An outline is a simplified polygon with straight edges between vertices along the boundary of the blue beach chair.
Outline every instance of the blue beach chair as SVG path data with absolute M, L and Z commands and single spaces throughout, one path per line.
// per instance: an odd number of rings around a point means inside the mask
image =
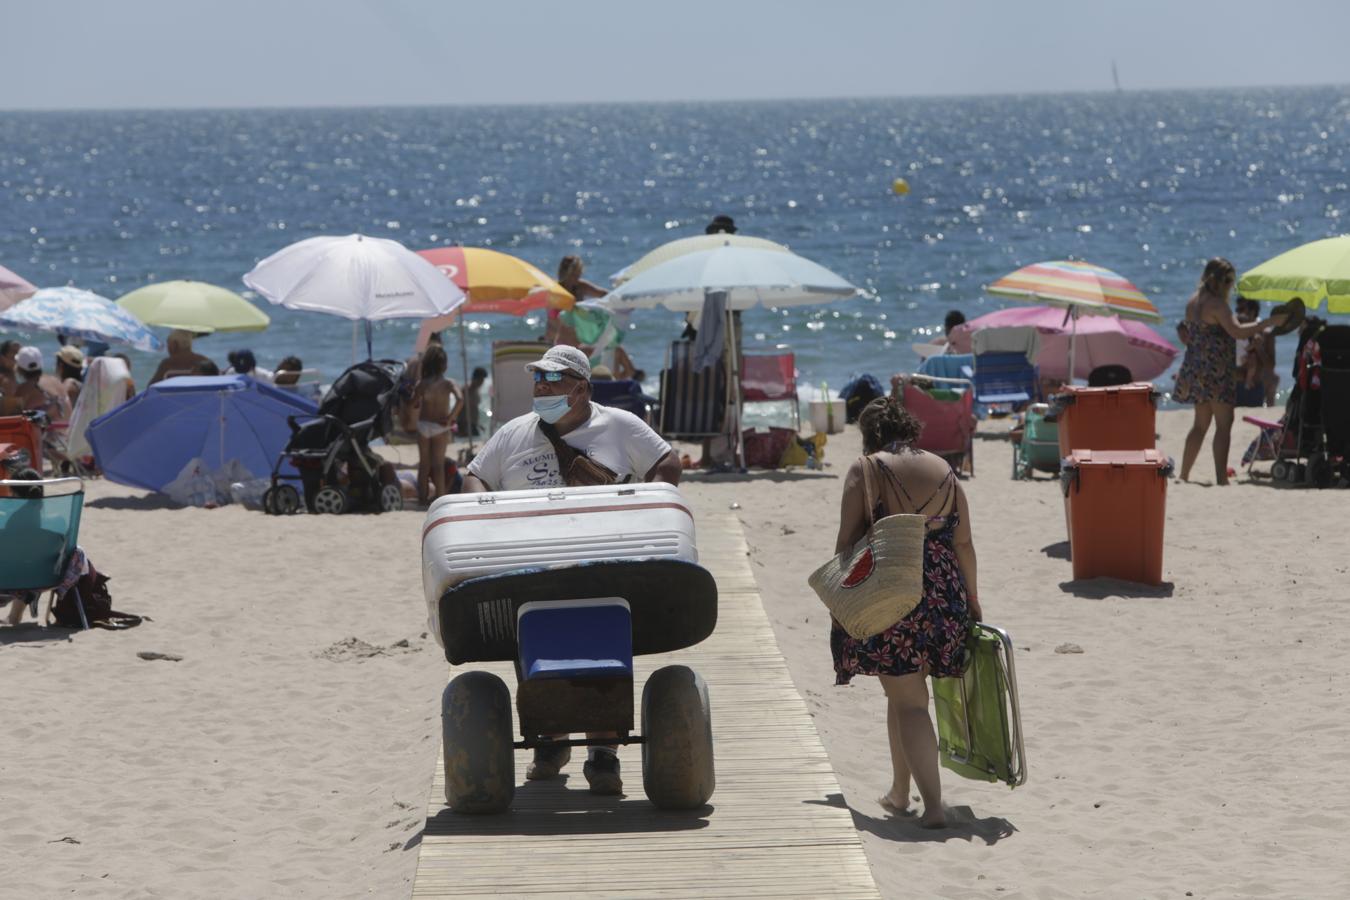
M 968 379 L 972 378 L 976 356 L 972 354 L 942 354 L 928 357 L 918 367 L 916 374 L 947 379 Z
M 0 485 L 8 490 L 9 496 L 0 496 L 0 593 L 32 593 L 54 588 L 61 582 L 76 549 L 84 495 L 83 482 L 78 478 L 60 478 L 31 481 L 0 481 Z M 82 625 L 89 628 L 82 598 L 77 595 Z
M 608 381 L 601 380 L 592 382 L 592 400 L 598 404 L 625 410 L 651 424 L 652 410 L 656 404 L 656 399 L 643 394 L 641 383 L 632 379 Z
M 1016 404 L 1029 402 L 1039 395 L 1039 379 L 1037 367 L 1028 361 L 1027 357 L 1019 352 L 990 352 L 975 355 L 974 378 L 976 399 L 983 404 Z

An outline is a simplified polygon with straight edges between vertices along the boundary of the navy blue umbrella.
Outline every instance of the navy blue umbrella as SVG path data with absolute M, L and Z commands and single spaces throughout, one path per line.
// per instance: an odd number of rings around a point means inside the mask
M 291 435 L 287 416 L 314 416 L 318 407 L 308 399 L 242 375 L 208 377 L 176 377 L 154 384 L 126 403 L 89 423 L 87 436 L 99 466 L 110 481 L 160 492 L 195 458 L 204 459 L 207 470 L 216 471 L 235 459 L 256 478 L 267 477 Z

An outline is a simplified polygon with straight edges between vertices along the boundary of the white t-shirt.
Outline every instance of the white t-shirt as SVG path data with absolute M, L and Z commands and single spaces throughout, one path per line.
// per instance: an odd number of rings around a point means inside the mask
M 533 411 L 509 421 L 494 434 L 470 463 L 468 471 L 494 490 L 518 490 L 564 486 L 555 450 L 539 427 L 539 417 Z M 671 449 L 670 445 L 644 422 L 626 411 L 591 403 L 591 415 L 585 423 L 562 436 L 563 441 L 618 474 L 619 480 L 640 481 Z

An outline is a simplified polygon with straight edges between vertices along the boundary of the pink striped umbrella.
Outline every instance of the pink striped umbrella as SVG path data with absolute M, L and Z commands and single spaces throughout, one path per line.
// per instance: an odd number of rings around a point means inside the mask
M 1136 381 L 1151 381 L 1167 371 L 1179 350 L 1145 323 L 1115 316 L 1093 315 L 1077 319 L 1073 376 L 1084 380 L 1095 367 L 1111 363 L 1128 367 Z M 1035 327 L 1042 337 L 1036 363 L 1044 377 L 1068 380 L 1069 343 L 1074 334 L 1069 312 L 1061 308 L 1035 306 L 1009 308 L 986 314 L 954 328 L 948 339 L 954 352 L 971 353 L 973 333 L 988 328 Z
M 1114 315 L 1134 319 L 1161 321 L 1159 312 L 1138 287 L 1114 271 L 1085 262 L 1059 260 L 1043 262 L 1025 266 L 987 286 L 986 290 L 991 294 L 1068 309 L 1067 323 L 1070 327 L 1067 356 L 1069 373 L 1077 371 L 1075 360 L 1077 323 L 1081 315 Z
M 0 266 L 0 311 L 4 310 L 18 302 L 32 295 L 37 291 L 37 287 L 4 266 Z

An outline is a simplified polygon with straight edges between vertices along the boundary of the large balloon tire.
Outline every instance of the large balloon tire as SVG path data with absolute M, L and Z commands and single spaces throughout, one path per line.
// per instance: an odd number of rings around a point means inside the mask
M 323 487 L 315 494 L 313 508 L 315 513 L 340 515 L 346 512 L 349 506 L 349 498 L 346 492 L 338 487 L 330 485 Z
M 687 666 L 673 665 L 658 669 L 647 681 L 643 689 L 641 710 L 643 787 L 648 799 L 658 808 L 676 810 L 698 809 L 707 803 L 715 790 L 715 769 L 709 696 L 706 682 Z
M 463 814 L 494 814 L 506 811 L 512 802 L 514 791 L 513 735 L 510 692 L 504 681 L 493 673 L 470 671 L 457 676 L 446 686 L 442 700 L 442 725 L 447 804 L 453 812 Z

